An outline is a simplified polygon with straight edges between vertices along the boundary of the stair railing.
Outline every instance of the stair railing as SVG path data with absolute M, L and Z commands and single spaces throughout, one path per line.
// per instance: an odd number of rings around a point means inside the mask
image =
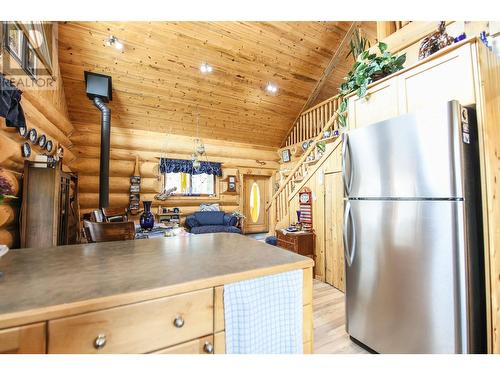
M 283 183 L 274 194 L 265 207 L 268 211 L 275 202 L 276 209 L 275 216 L 277 224 L 288 214 L 288 199 L 290 195 L 294 190 L 295 180 L 300 176 L 305 177 L 307 170 L 307 166 L 305 163 L 313 152 L 316 152 L 316 144 L 323 139 L 323 135 L 325 131 L 332 131 L 338 128 L 336 120 L 338 116 L 337 112 L 333 112 L 332 115 L 313 140 L 312 144 L 306 149 L 304 153 Z

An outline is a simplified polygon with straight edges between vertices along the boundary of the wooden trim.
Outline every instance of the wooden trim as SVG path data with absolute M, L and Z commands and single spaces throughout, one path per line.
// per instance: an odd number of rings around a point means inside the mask
M 216 286 L 214 289 L 214 332 L 216 333 L 222 331 L 224 331 L 225 327 L 224 312 L 224 302 L 223 298 L 224 292 L 224 286 Z
M 498 94 L 500 87 L 500 60 L 481 43 L 477 41 L 473 47 L 473 66 L 476 83 L 475 90 L 479 129 L 479 138 L 481 154 L 481 181 L 483 213 L 484 237 L 486 292 L 487 307 L 488 353 L 500 353 L 500 256 L 498 250 L 500 243 L 500 227 L 498 223 L 500 219 L 500 207 L 498 199 L 500 189 L 498 184 L 500 167 L 500 162 L 498 158 L 500 141 L 500 134 L 498 130 L 498 124 L 500 120 L 500 98 Z

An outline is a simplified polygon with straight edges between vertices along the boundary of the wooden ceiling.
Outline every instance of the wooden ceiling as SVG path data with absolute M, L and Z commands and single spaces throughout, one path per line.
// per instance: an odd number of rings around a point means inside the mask
M 352 22 L 69 22 L 59 24 L 59 60 L 70 117 L 75 126 L 99 124 L 100 114 L 85 94 L 84 69 L 113 76 L 112 126 L 161 132 L 249 143 L 256 145 L 278 147 Z M 112 34 L 125 44 L 123 52 L 105 45 L 105 40 Z M 268 95 L 263 88 L 270 81 L 278 85 L 279 91 L 277 96 Z M 199 68 L 204 61 L 215 68 L 211 74 L 201 74 Z M 200 117 L 198 133 L 196 125 L 198 112 Z

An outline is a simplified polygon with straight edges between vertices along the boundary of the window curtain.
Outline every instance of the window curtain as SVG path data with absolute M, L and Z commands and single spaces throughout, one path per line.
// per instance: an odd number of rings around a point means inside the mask
M 194 175 L 206 173 L 205 174 L 213 175 L 221 177 L 222 176 L 221 163 L 201 161 L 200 169 L 196 170 L 193 167 L 193 163 L 191 160 L 160 158 L 160 173 L 188 173 Z

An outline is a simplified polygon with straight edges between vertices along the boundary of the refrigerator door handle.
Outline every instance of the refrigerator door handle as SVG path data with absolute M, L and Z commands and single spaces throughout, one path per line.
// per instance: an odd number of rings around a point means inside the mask
M 350 193 L 352 182 L 352 162 L 351 153 L 349 145 L 349 138 L 347 133 L 343 133 L 342 156 L 342 174 L 345 193 L 347 197 Z M 347 177 L 347 158 L 349 158 L 349 174 Z
M 354 261 L 356 241 L 356 236 L 355 231 L 354 220 L 351 211 L 351 205 L 347 200 L 344 216 L 344 228 L 343 232 L 344 252 L 346 261 L 348 266 L 350 267 Z M 349 247 L 348 231 L 349 225 L 352 231 L 352 243 Z

